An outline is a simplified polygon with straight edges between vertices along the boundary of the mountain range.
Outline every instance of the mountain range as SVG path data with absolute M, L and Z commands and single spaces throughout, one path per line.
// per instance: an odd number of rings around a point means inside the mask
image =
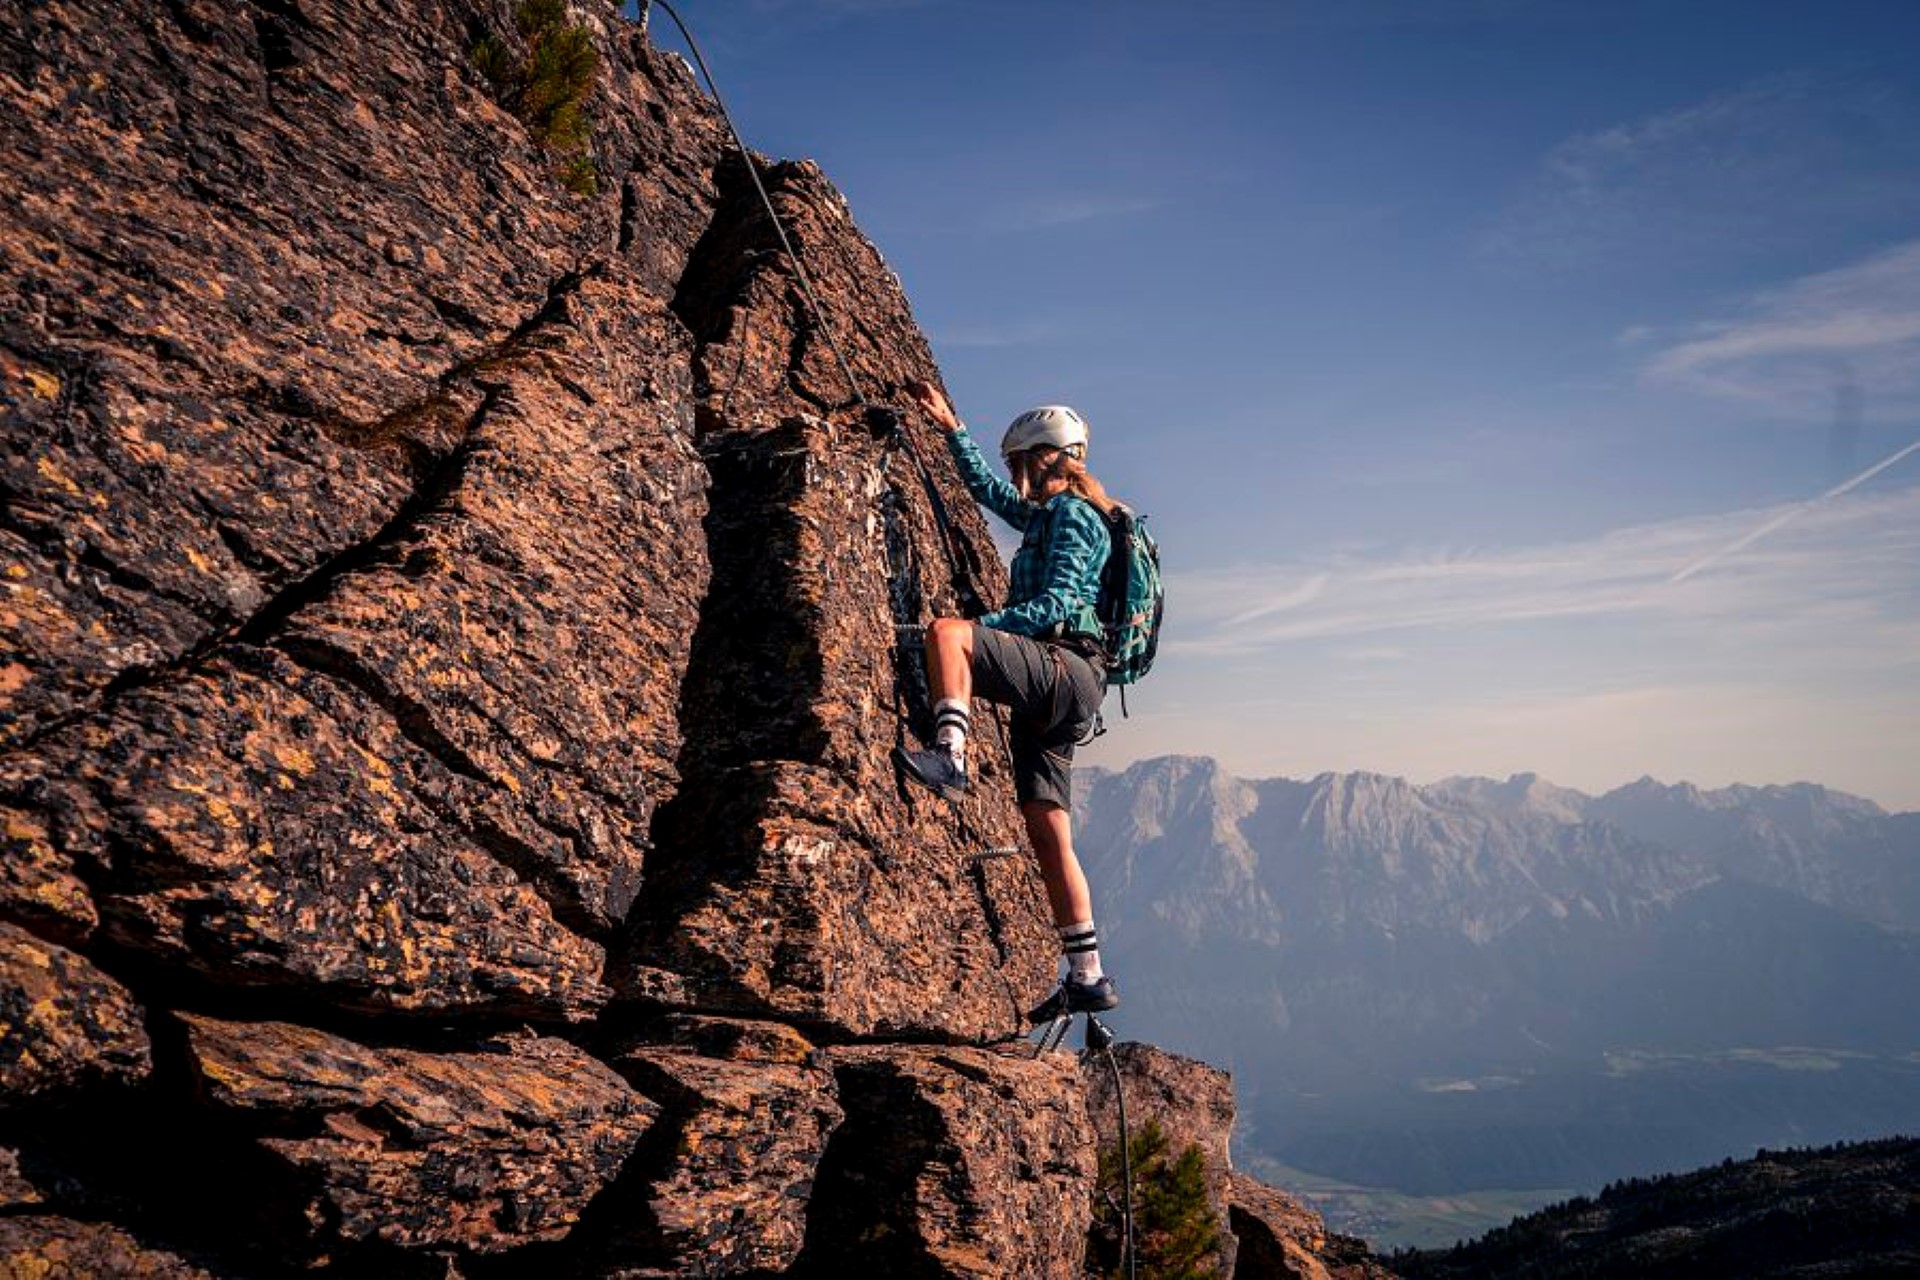
M 1450 779 L 1425 786 L 1369 773 L 1323 774 L 1308 781 L 1236 779 L 1210 758 L 1160 757 L 1117 771 L 1080 771 L 1077 843 L 1096 891 L 1106 951 L 1124 989 L 1129 1030 L 1233 1066 L 1242 1088 L 1242 1148 L 1249 1157 L 1405 1193 L 1446 1194 L 1489 1188 L 1575 1190 L 1750 1153 L 1757 1146 L 1872 1137 L 1920 1122 L 1920 818 L 1812 784 L 1708 790 L 1645 779 L 1594 797 L 1531 776 Z

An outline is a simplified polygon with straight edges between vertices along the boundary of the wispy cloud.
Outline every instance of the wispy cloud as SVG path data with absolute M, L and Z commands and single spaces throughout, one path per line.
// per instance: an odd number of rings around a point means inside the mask
M 1843 268 L 1808 276 L 1785 287 L 1757 294 L 1734 317 L 1705 323 L 1659 350 L 1643 367 L 1648 382 L 1765 404 L 1806 414 L 1824 414 L 1833 403 L 1836 387 L 1853 388 L 1865 417 L 1906 421 L 1920 411 L 1920 243 L 1917 239 Z
M 1156 198 L 1122 195 L 1074 194 L 1035 198 L 1004 205 L 988 215 L 988 225 L 991 230 L 1002 232 L 1031 232 L 1143 214 L 1164 207 L 1165 201 Z
M 1790 535 L 1725 560 L 1717 572 L 1675 581 L 1781 511 L 1740 512 L 1623 529 L 1580 542 L 1493 552 L 1466 550 L 1387 560 L 1347 558 L 1323 564 L 1258 566 L 1183 576 L 1177 583 L 1182 624 L 1179 635 L 1169 637 L 1168 651 L 1211 654 L 1253 654 L 1292 643 L 1399 633 L 1460 631 L 1551 619 L 1625 617 L 1705 625 L 1776 627 L 1789 620 L 1849 620 L 1864 629 L 1881 621 L 1900 628 L 1901 644 L 1911 644 L 1920 606 L 1912 566 L 1920 561 L 1920 485 L 1886 493 L 1848 495 L 1805 511 Z
M 1126 735 L 1110 735 L 1093 754 L 1098 763 L 1123 763 L 1127 752 L 1216 754 L 1245 776 L 1309 776 L 1327 769 L 1371 769 L 1418 778 L 1536 771 L 1560 783 L 1599 791 L 1647 773 L 1713 785 L 1820 780 L 1901 808 L 1920 808 L 1920 777 L 1912 768 L 1920 726 L 1920 485 L 1887 491 L 1857 491 L 1808 510 L 1790 528 L 1677 584 L 1674 575 L 1770 516 L 1758 510 L 1623 529 L 1593 539 L 1505 551 L 1464 550 L 1395 558 L 1348 556 L 1332 561 L 1181 575 L 1170 586 L 1170 623 L 1162 664 Z
M 1258 604 L 1226 620 L 1224 625 L 1230 627 L 1243 626 L 1249 623 L 1310 604 L 1321 596 L 1330 580 L 1328 572 L 1312 573 L 1290 590 L 1282 588 L 1277 594 L 1270 593 Z
M 1359 664 L 1389 664 L 1405 662 L 1409 656 L 1408 650 L 1390 646 L 1361 646 L 1340 652 L 1337 656 L 1342 661 Z
M 1880 226 L 1920 211 L 1920 108 L 1897 91 L 1882 86 L 1806 76 L 1788 76 L 1746 86 L 1696 103 L 1568 138 L 1551 149 L 1481 243 L 1489 256 L 1537 267 L 1671 270 L 1775 249 L 1851 227 Z

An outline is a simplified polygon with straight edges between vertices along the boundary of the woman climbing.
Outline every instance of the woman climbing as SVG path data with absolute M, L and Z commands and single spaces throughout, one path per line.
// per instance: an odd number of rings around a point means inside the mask
M 1071 765 L 1075 746 L 1086 738 L 1103 700 L 1106 681 L 1102 627 L 1096 610 L 1101 580 L 1111 545 L 1104 513 L 1114 504 L 1084 465 L 1089 429 L 1078 413 L 1066 406 L 1043 406 L 1022 414 L 1008 427 L 1000 446 L 1012 483 L 994 475 L 943 393 L 923 382 L 908 388 L 916 404 L 947 437 L 950 450 L 973 498 L 1024 534 L 1011 566 L 1008 605 L 977 620 L 941 617 L 929 626 L 925 653 L 935 721 L 934 745 L 924 751 L 895 750 L 906 775 L 950 799 L 967 790 L 966 746 L 974 694 L 1011 708 L 1015 792 L 1039 864 L 1069 970 L 1054 995 L 1028 1015 L 1037 1024 L 1067 1013 L 1104 1011 L 1120 1003 L 1112 980 L 1102 972 L 1089 887 L 1073 850 L 1071 828 Z

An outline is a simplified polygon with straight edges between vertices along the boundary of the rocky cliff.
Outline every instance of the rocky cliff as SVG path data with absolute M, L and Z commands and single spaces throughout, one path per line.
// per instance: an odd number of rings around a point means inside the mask
M 987 851 L 1018 843 L 1010 785 L 985 751 L 978 790 L 957 812 L 904 790 L 887 761 L 901 722 L 925 710 L 917 656 L 899 630 L 1004 586 L 987 534 L 923 423 L 896 434 L 865 419 L 723 126 L 684 65 L 606 3 L 325 0 L 57 0 L 13 7 L 0 33 L 0 828 L 0 1256 L 23 1275 L 1078 1275 L 1085 1249 L 1097 1138 L 1075 1060 L 1026 1056 L 1017 1012 L 1050 984 L 1055 950 L 1031 862 Z M 787 162 L 765 176 L 863 391 L 878 401 L 938 372 L 898 284 L 817 167 Z M 582 101 L 549 93 L 558 32 L 591 49 Z

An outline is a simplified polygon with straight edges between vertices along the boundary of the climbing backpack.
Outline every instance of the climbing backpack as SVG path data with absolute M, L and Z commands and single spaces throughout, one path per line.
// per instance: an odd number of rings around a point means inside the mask
M 1104 516 L 1112 546 L 1103 574 L 1097 610 L 1105 635 L 1108 685 L 1126 686 L 1138 682 L 1148 673 L 1156 656 L 1164 604 L 1157 543 L 1146 526 L 1146 518 L 1117 503 Z

